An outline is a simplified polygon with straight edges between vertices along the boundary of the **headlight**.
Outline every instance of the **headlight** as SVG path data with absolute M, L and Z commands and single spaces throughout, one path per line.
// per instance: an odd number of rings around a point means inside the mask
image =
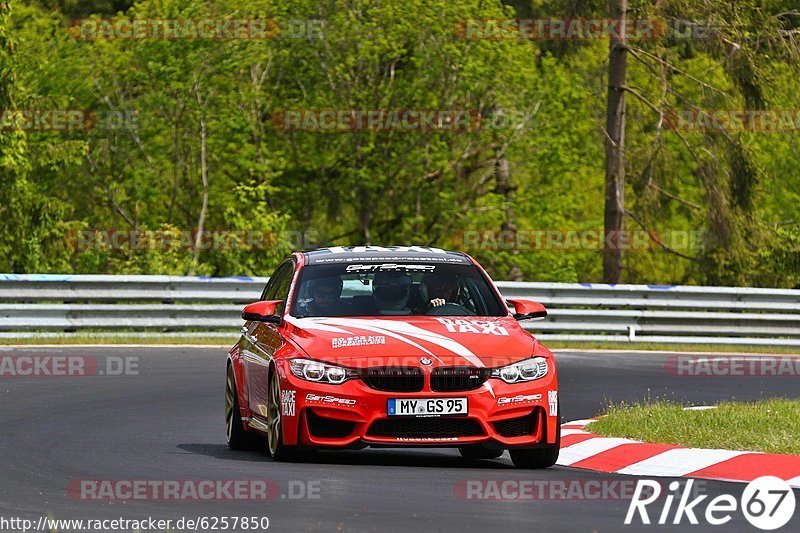
M 307 359 L 292 359 L 290 363 L 292 373 L 297 377 L 308 381 L 333 384 L 340 384 L 349 379 L 357 376 L 356 371 L 351 369 Z
M 531 381 L 542 378 L 547 374 L 548 370 L 547 360 L 543 357 L 534 357 L 503 367 L 492 370 L 491 377 L 498 378 L 508 383 L 524 382 Z

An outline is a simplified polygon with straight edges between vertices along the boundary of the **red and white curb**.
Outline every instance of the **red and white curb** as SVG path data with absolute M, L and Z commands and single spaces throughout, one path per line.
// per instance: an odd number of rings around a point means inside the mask
M 684 477 L 743 482 L 749 482 L 762 476 L 775 476 L 786 481 L 793 487 L 800 488 L 800 456 L 729 450 L 689 448 L 673 445 L 648 443 L 622 438 L 602 437 L 585 430 L 586 426 L 596 419 L 583 419 L 562 424 L 561 448 L 557 465 L 611 473 L 657 477 Z

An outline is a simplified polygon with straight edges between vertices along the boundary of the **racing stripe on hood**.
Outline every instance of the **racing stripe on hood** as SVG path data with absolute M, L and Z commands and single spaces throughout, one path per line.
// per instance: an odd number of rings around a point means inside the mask
M 418 349 L 426 353 L 441 363 L 444 363 L 437 356 L 419 344 L 413 341 L 391 331 L 377 326 L 371 326 L 359 322 L 353 326 L 363 330 L 370 331 L 388 336 L 413 346 Z M 330 318 L 316 319 L 311 324 L 304 321 L 312 319 L 294 319 L 293 324 L 301 328 L 312 330 L 335 332 L 343 332 L 352 335 L 356 334 L 355 333 L 323 323 L 320 323 L 319 320 L 327 321 L 334 320 Z
M 319 331 L 324 331 L 336 333 L 341 333 L 350 335 L 354 335 L 353 332 L 319 322 L 321 321 L 316 318 L 297 319 L 288 315 L 287 315 L 284 320 L 299 328 L 306 329 L 315 329 Z
M 403 337 L 403 335 L 426 341 L 457 354 L 476 367 L 485 367 L 484 363 L 471 351 L 463 345 L 447 337 L 404 322 L 390 320 L 370 319 L 326 318 L 323 323 L 330 325 L 364 329 L 370 331 L 379 332 L 397 339 L 419 348 L 435 357 L 431 352 L 410 339 Z M 442 362 L 438 357 L 436 359 Z

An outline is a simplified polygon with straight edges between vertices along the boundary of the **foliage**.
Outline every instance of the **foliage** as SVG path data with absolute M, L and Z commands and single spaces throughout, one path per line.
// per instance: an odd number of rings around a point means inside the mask
M 602 228 L 607 40 L 558 41 L 466 39 L 456 30 L 464 19 L 605 17 L 607 2 L 564 0 L 489 1 L 402 0 L 357 2 L 349 0 L 137 0 L 37 0 L 0 5 L 0 109 L 89 109 L 102 119 L 99 127 L 76 131 L 0 130 L 0 270 L 19 272 L 150 273 L 221 275 L 266 275 L 292 249 L 321 245 L 416 244 L 464 248 L 485 264 L 494 277 L 542 281 L 599 281 L 602 250 L 530 246 L 524 238 L 538 231 L 596 231 Z M 632 17 L 705 21 L 713 30 L 708 39 L 659 39 L 633 43 L 638 59 L 629 59 L 629 83 L 643 99 L 628 96 L 627 203 L 629 228 L 658 237 L 645 249 L 625 252 L 625 282 L 793 286 L 800 283 L 797 255 L 800 191 L 797 131 L 767 132 L 671 131 L 654 109 L 798 109 L 797 59 L 788 43 L 800 24 L 788 1 L 776 3 L 666 0 L 657 2 L 631 0 Z M 451 131 L 286 131 L 274 120 L 287 110 L 381 110 L 471 110 L 506 119 L 499 127 Z M 285 30 L 275 38 L 247 40 L 77 39 L 70 22 L 82 17 L 97 20 L 117 14 L 139 19 L 276 18 Z M 138 249 L 76 246 L 75 236 L 98 231 L 130 233 L 149 229 L 184 239 L 178 244 Z M 200 228 L 230 237 L 222 248 L 195 250 L 191 236 Z M 693 247 L 665 247 L 666 235 L 698 235 Z M 517 232 L 517 247 L 498 244 L 499 231 Z M 255 245 L 249 235 L 267 236 Z M 498 170 L 508 164 L 509 180 Z

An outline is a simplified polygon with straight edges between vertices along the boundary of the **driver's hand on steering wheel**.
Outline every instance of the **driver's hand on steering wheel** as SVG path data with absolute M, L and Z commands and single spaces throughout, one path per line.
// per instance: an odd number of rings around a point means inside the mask
M 437 307 L 445 305 L 446 301 L 445 299 L 441 298 L 435 298 L 430 301 L 431 308 L 432 307 Z

